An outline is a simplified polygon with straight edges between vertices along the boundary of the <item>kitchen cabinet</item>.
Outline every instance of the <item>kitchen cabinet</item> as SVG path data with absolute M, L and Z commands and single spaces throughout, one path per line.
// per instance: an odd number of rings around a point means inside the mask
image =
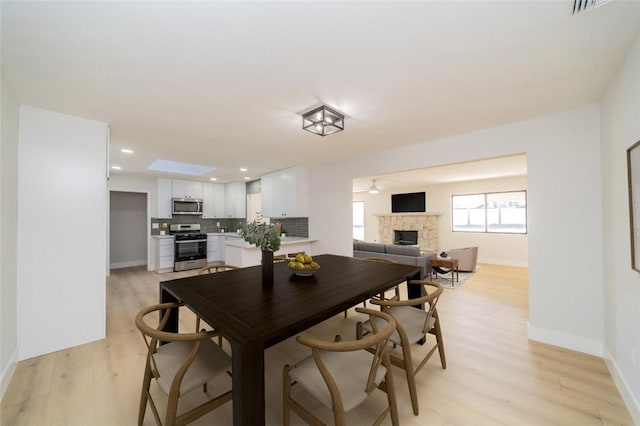
M 237 234 L 228 234 L 226 235 L 220 235 L 220 252 L 219 250 L 220 259 L 226 263 L 228 263 L 226 257 L 226 243 L 231 241 L 235 242 L 239 242 L 243 241 L 243 237 Z M 233 263 L 230 264 L 234 265 Z M 240 265 L 235 265 L 238 266 Z
M 172 194 L 173 198 L 180 198 L 203 199 L 203 187 L 202 182 L 177 179 L 172 179 Z
M 246 218 L 246 186 L 245 182 L 233 182 L 225 185 L 225 217 L 230 218 Z
M 163 218 L 172 218 L 172 204 L 171 200 L 172 196 L 172 180 L 167 178 L 156 178 L 156 214 L 152 217 Z
M 153 249 L 155 257 L 155 264 L 156 272 L 161 273 L 173 271 L 174 265 L 174 249 L 175 245 L 173 236 L 155 236 L 153 239 L 154 248 Z
M 203 195 L 203 218 L 225 218 L 225 184 L 209 183 L 202 183 Z
M 207 261 L 208 263 L 220 261 L 224 260 L 223 256 L 220 253 L 220 236 L 212 234 L 207 234 Z
M 275 218 L 288 217 L 308 217 L 308 174 L 306 169 L 295 167 L 267 174 L 261 176 L 261 193 L 262 213 L 263 217 Z

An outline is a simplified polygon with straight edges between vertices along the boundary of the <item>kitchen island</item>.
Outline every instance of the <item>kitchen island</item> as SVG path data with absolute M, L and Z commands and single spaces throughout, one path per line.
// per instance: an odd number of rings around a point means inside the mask
M 262 256 L 260 249 L 253 244 L 248 243 L 242 239 L 235 239 L 225 243 L 225 263 L 243 267 L 260 265 Z M 281 239 L 281 244 L 280 249 L 273 255 L 279 255 L 303 251 L 314 256 L 313 245 L 318 240 L 310 239 L 307 237 L 286 237 Z

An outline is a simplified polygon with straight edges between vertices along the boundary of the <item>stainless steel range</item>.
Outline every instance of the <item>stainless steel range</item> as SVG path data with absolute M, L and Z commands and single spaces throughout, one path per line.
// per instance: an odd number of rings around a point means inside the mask
M 207 235 L 200 232 L 200 224 L 170 224 L 170 234 L 175 236 L 175 256 L 174 271 L 180 271 L 196 269 L 206 266 L 207 262 Z

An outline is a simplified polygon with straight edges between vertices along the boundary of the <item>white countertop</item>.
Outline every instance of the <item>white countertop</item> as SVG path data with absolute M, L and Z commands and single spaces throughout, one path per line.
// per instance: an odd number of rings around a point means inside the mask
M 307 237 L 286 237 L 281 240 L 281 246 L 291 245 L 295 244 L 304 243 L 309 243 L 318 241 L 314 239 L 310 239 Z M 227 241 L 225 245 L 241 248 L 256 248 L 256 246 L 247 242 L 242 239 L 238 240 Z
M 207 232 L 209 233 L 205 233 L 209 236 L 225 236 L 235 238 L 242 238 L 242 236 L 237 234 L 235 233 L 237 232 Z
M 172 235 L 153 235 L 150 237 L 158 239 L 165 239 L 174 238 L 174 236 Z

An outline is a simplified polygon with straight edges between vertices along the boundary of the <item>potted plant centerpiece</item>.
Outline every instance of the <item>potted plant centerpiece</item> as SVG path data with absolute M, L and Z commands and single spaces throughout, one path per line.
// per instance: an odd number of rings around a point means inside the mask
M 247 224 L 241 231 L 244 240 L 259 247 L 262 253 L 262 279 L 263 285 L 273 285 L 273 253 L 280 248 L 280 234 L 275 225 L 268 224 L 259 220 L 255 220 Z

